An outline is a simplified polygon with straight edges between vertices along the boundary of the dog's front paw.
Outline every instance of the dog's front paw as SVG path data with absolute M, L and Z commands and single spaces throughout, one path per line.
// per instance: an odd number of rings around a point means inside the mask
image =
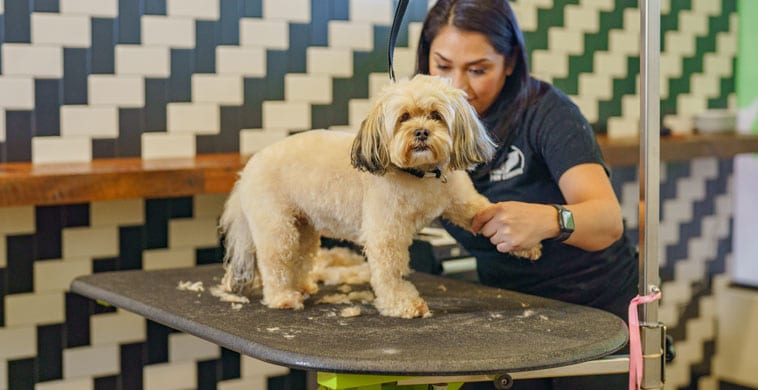
M 543 245 L 539 244 L 532 248 L 524 250 L 517 250 L 510 253 L 516 256 L 521 257 L 534 261 L 538 260 L 542 254 L 541 250 Z
M 377 298 L 375 301 L 375 306 L 380 313 L 385 316 L 402 318 L 431 317 L 432 314 L 426 302 L 423 298 L 417 296 L 413 298 L 407 299 L 396 300 L 389 302 L 385 302 Z
M 270 308 L 281 309 L 289 309 L 300 310 L 304 308 L 303 302 L 304 298 L 303 294 L 297 291 L 280 291 L 282 292 L 270 293 L 264 292 L 264 297 L 261 302 Z

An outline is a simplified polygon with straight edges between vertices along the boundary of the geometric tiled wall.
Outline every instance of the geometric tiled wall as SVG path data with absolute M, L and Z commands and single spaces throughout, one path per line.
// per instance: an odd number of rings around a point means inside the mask
M 732 159 L 701 158 L 685 163 L 662 164 L 661 173 L 661 220 L 659 228 L 660 264 L 661 287 L 664 295 L 659 308 L 659 319 L 667 325 L 669 334 L 674 338 L 677 358 L 667 366 L 665 389 L 739 389 L 734 385 L 719 383 L 716 369 L 713 365 L 715 357 L 717 319 L 715 301 L 729 282 L 725 269 L 732 252 Z M 622 209 L 631 236 L 637 238 L 637 227 L 639 190 L 635 168 L 615 168 L 613 183 L 622 204 Z
M 366 112 L 368 99 L 386 80 L 386 45 L 394 2 L 379 0 L 0 0 L 0 161 L 55 162 L 126 156 L 150 158 L 220 152 L 250 152 L 291 132 L 311 128 L 355 127 Z M 143 199 L 58 206 L 0 207 L 0 389 L 47 389 L 186 388 L 253 389 L 303 386 L 303 375 L 255 361 L 121 311 L 103 308 L 66 291 L 69 281 L 76 275 L 113 270 L 180 266 L 219 261 L 220 255 L 214 227 L 224 196 L 199 196 L 173 199 Z M 731 252 L 731 160 L 704 159 L 665 165 L 661 172 L 661 272 L 664 297 L 660 314 L 675 339 L 679 355 L 667 372 L 667 388 L 718 388 L 711 363 L 716 345 L 713 302 L 724 282 L 724 266 Z M 534 75 L 552 82 L 571 96 L 598 131 L 616 135 L 636 131 L 639 17 L 636 0 L 520 0 L 512 2 L 525 32 Z M 661 111 L 665 126 L 688 131 L 690 115 L 702 109 L 732 107 L 737 0 L 662 0 Z M 398 74 L 405 75 L 413 68 L 413 48 L 428 1 L 412 0 L 395 55 Z M 636 235 L 637 201 L 636 168 L 615 168 L 613 181 L 632 235 Z
M 387 80 L 386 49 L 394 2 L 381 0 L 0 0 L 0 161 L 58 162 L 120 156 L 165 157 L 217 152 L 251 152 L 291 131 L 319 128 L 355 127 L 366 113 L 367 99 Z M 635 133 L 638 119 L 639 13 L 636 0 L 521 0 L 512 2 L 528 42 L 533 73 L 563 89 L 578 105 L 598 131 L 616 135 Z M 704 109 L 732 107 L 734 63 L 736 47 L 736 0 L 662 0 L 661 63 L 662 114 L 664 125 L 676 131 L 689 131 L 691 115 Z M 428 1 L 413 0 L 407 18 L 410 29 L 403 29 L 396 54 L 398 73 L 405 76 L 413 70 L 415 46 Z

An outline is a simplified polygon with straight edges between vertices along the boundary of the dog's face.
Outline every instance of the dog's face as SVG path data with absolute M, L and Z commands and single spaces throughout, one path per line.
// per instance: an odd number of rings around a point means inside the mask
M 448 80 L 436 76 L 418 75 L 412 79 L 388 85 L 374 103 L 353 144 L 352 153 L 352 163 L 354 167 L 379 175 L 384 174 L 389 166 L 427 170 L 437 168 L 444 170 L 471 169 L 477 164 L 488 161 L 494 153 L 494 145 L 472 107 L 467 102 L 465 92 L 453 87 Z

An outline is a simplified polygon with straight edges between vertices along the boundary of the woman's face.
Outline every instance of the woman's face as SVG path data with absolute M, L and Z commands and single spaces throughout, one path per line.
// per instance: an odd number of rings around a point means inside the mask
M 431 75 L 436 75 L 452 79 L 453 85 L 465 91 L 468 95 L 468 101 L 481 116 L 493 103 L 505 84 L 506 77 L 512 75 L 515 61 L 510 61 L 496 51 L 483 33 L 465 31 L 446 24 L 438 33 L 431 43 L 429 58 L 429 71 Z

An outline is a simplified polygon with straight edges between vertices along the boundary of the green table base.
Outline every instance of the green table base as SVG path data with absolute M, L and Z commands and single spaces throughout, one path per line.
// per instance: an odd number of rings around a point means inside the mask
M 317 376 L 318 382 L 323 388 L 336 390 L 343 389 L 376 390 L 428 390 L 428 384 L 406 385 L 396 385 L 397 382 L 410 378 L 406 376 L 394 376 L 372 375 L 329 373 L 319 372 Z M 446 383 L 448 390 L 457 390 L 464 384 L 462 383 Z

